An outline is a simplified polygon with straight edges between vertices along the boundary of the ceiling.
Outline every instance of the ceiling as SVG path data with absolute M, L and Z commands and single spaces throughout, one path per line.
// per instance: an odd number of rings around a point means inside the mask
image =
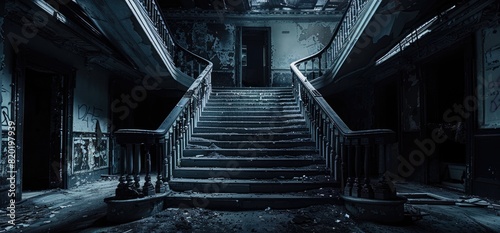
M 343 9 L 347 4 L 349 0 L 158 0 L 161 7 L 165 10 L 200 10 L 204 11 L 209 10 L 221 11 L 219 10 L 228 11 L 242 12 L 255 11 L 278 11 L 285 10 L 308 11 L 316 11 L 339 10 Z

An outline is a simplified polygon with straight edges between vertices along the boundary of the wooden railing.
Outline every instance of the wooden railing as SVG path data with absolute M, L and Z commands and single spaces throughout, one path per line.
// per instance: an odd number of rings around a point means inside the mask
M 350 0 L 345 11 L 341 21 L 337 25 L 334 30 L 332 38 L 326 46 L 318 52 L 295 63 L 304 75 L 310 81 L 322 76 L 327 75 L 334 76 L 347 56 L 347 54 L 353 46 L 362 31 L 366 25 L 366 21 L 371 17 L 381 0 Z
M 334 37 L 331 42 L 330 47 L 323 50 L 319 53 L 295 62 L 291 64 L 294 95 L 300 106 L 317 147 L 320 153 L 325 159 L 328 167 L 334 180 L 341 183 L 343 195 L 375 199 L 388 199 L 395 198 L 395 192 L 391 190 L 384 179 L 375 184 L 370 183 L 373 177 L 382 177 L 387 168 L 385 161 L 391 156 L 392 146 L 396 141 L 396 135 L 392 130 L 386 129 L 364 130 L 354 131 L 349 128 L 307 79 L 321 74 L 322 67 L 327 68 L 334 65 L 336 55 L 343 46 L 343 42 L 349 28 L 358 17 L 355 13 L 361 13 L 363 5 L 370 0 L 351 0 L 349 7 L 344 15 L 339 27 L 335 31 Z M 319 60 L 317 72 L 312 65 L 312 71 L 303 73 L 298 67 L 308 67 L 307 63 L 315 60 Z
M 157 0 L 133 0 L 140 2 L 146 11 L 159 36 L 161 37 L 163 42 L 166 47 L 167 51 L 173 59 L 174 66 L 180 69 L 183 73 L 188 75 L 193 78 L 197 78 L 201 73 L 206 66 L 208 61 L 194 54 L 183 47 L 176 42 L 163 18 L 161 9 L 157 3 Z
M 115 197 L 117 199 L 128 199 L 151 195 L 165 192 L 168 186 L 166 184 L 170 178 L 173 170 L 178 162 L 197 122 L 201 111 L 205 105 L 211 90 L 211 81 L 212 63 L 207 60 L 192 53 L 176 43 L 163 20 L 161 12 L 155 0 L 135 0 L 140 2 L 147 11 L 153 25 L 167 47 L 167 51 L 173 58 L 175 67 L 192 77 L 196 78 L 185 94 L 163 122 L 156 130 L 122 129 L 115 132 L 116 141 L 121 147 L 120 162 L 119 160 L 121 174 Z M 151 155 L 152 151 L 156 159 L 156 168 L 157 174 L 155 184 L 151 182 L 152 160 Z M 142 167 L 144 169 L 145 179 L 142 187 L 140 177 Z M 147 164 L 142 165 L 141 160 Z

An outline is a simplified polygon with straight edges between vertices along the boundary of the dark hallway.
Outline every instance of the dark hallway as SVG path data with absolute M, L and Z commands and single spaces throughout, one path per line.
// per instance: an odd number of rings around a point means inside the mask
M 62 90 L 61 86 L 62 82 L 62 77 L 56 73 L 52 73 L 27 69 L 25 75 L 24 117 L 23 148 L 23 191 L 35 190 L 39 190 L 62 187 L 62 134 L 63 106 Z

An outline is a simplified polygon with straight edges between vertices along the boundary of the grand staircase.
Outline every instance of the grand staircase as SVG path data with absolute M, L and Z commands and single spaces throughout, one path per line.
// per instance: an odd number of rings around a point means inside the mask
M 186 204 L 205 203 L 202 207 L 267 208 L 287 208 L 335 201 L 333 187 L 337 184 L 332 181 L 324 159 L 320 156 L 310 131 L 295 99 L 291 88 L 229 88 L 213 89 L 188 142 L 173 172 L 169 185 L 174 192 L 170 195 L 173 199 L 166 202 L 177 206 L 180 201 Z

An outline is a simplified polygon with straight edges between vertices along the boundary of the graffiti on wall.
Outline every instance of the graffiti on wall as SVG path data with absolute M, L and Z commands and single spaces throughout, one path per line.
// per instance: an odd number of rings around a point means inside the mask
M 1 91 L 2 99 L 2 104 L 0 112 L 1 116 L 1 121 L 2 129 L 5 130 L 8 125 L 8 123 L 11 119 L 10 120 L 11 114 L 10 103 L 11 95 L 9 90 L 5 88 L 2 87 Z
M 106 168 L 108 165 L 108 157 L 109 147 L 108 138 L 85 137 L 75 137 L 73 140 L 73 155 L 72 162 L 73 160 L 72 169 L 73 173 L 77 172 L 94 170 L 102 168 Z
M 479 124 L 481 128 L 496 128 L 500 127 L 500 58 L 499 60 L 500 52 L 500 45 L 499 41 L 500 35 L 499 31 L 500 27 L 495 27 L 486 29 L 483 32 L 483 46 L 482 50 L 484 51 L 483 60 L 483 69 L 479 75 L 478 84 L 478 98 L 481 102 L 479 105 L 478 114 Z
M 86 127 L 91 129 L 95 128 L 97 120 L 102 116 L 103 109 L 94 106 L 90 106 L 86 104 L 81 104 L 79 105 L 78 106 L 78 116 L 77 114 L 78 120 L 79 120 L 86 125 Z
M 8 145 L 8 141 L 7 137 L 2 135 L 2 139 L 1 142 L 2 144 L 0 154 L 0 177 L 7 177 L 8 165 Z

